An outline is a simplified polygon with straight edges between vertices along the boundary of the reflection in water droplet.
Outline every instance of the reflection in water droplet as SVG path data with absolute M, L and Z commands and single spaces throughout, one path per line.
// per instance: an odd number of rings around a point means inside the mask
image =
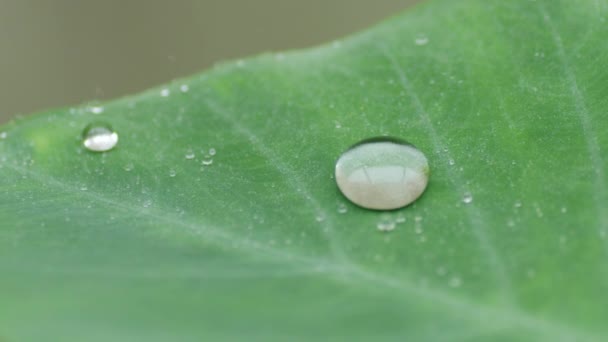
M 471 193 L 470 192 L 466 192 L 463 196 L 462 198 L 462 202 L 466 204 L 469 204 L 473 202 L 473 197 Z
M 171 177 L 175 177 L 176 175 L 176 171 L 174 169 L 170 169 L 169 172 L 169 176 Z
M 134 167 L 133 163 L 130 162 L 126 164 L 123 168 L 125 171 L 129 172 L 133 170 L 134 168 Z
M 87 126 L 83 132 L 83 144 L 88 151 L 101 152 L 108 151 L 115 147 L 118 141 L 118 136 L 109 125 L 105 124 L 98 123 Z
M 421 196 L 427 186 L 429 174 L 428 162 L 424 154 L 412 145 L 398 139 L 382 137 L 365 140 L 355 145 L 342 154 L 336 163 L 335 176 L 338 186 L 344 196 L 359 206 L 370 209 L 387 210 L 403 207 L 411 203 Z
M 209 150 L 209 154 L 210 156 L 214 156 L 216 155 L 216 151 L 215 148 L 210 148 Z
M 194 153 L 191 149 L 186 152 L 185 157 L 186 159 L 191 160 L 195 158 L 195 154 Z
M 338 204 L 338 210 L 337 208 L 338 213 L 343 214 L 347 213 L 348 209 L 346 205 L 342 203 Z
M 455 161 L 453 159 L 449 159 L 448 164 L 449 162 L 450 167 L 451 166 L 455 165 Z
M 202 165 L 208 166 L 213 164 L 213 159 L 209 158 L 211 159 L 203 159 L 201 162 Z

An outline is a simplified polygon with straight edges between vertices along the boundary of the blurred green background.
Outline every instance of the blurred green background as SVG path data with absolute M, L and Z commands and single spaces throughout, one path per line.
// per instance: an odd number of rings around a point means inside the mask
M 19 114 L 25 114 L 43 109 L 117 97 L 137 92 L 173 79 L 198 72 L 221 60 L 237 58 L 268 51 L 307 47 L 336 39 L 365 28 L 410 6 L 418 0 L 163 0 L 0 0 L 0 124 Z

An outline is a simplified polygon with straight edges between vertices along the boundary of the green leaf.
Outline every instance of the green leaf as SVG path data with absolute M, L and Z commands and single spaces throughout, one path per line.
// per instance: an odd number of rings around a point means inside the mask
M 222 65 L 204 74 L 168 85 L 169 96 L 160 96 L 161 88 L 105 104 L 100 115 L 83 108 L 50 111 L 9 124 L 0 143 L 0 336 L 10 341 L 225 340 L 572 341 L 604 341 L 608 339 L 608 237 L 608 157 L 602 148 L 608 145 L 608 78 L 607 1 L 439 0 L 422 6 L 351 38 L 312 50 L 273 55 Z M 414 205 L 388 215 L 404 215 L 407 221 L 388 234 L 376 230 L 383 213 L 357 208 L 341 196 L 332 177 L 335 161 L 346 148 L 363 139 L 386 134 L 408 140 L 426 153 L 432 171 L 428 190 Z M 88 124 L 100 121 L 111 124 L 121 137 L 116 149 L 102 154 L 82 150 L 81 133 Z M 210 148 L 217 149 L 211 165 L 201 165 Z M 467 191 L 473 195 L 472 204 L 461 201 Z M 348 212 L 340 215 L 338 205 L 347 204 Z

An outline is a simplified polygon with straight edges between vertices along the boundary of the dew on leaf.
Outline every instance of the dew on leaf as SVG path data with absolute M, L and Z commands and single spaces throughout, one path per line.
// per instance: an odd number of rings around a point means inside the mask
M 90 151 L 99 152 L 103 152 L 108 151 L 112 149 L 117 145 L 118 141 L 118 135 L 109 125 L 101 123 L 95 123 L 97 124 L 92 124 L 86 127 L 83 132 L 83 143 L 84 147 Z
M 339 205 L 338 203 L 338 210 L 337 208 L 338 213 L 343 214 L 347 213 L 348 209 L 346 205 L 344 203 L 340 203 Z
M 187 151 L 185 155 L 185 159 L 191 160 L 195 158 L 195 154 L 191 149 Z
M 180 91 L 183 93 L 187 93 L 189 90 L 189 86 L 185 84 L 184 84 L 180 86 Z
M 160 91 L 161 98 L 162 97 L 168 97 L 170 94 L 170 90 L 167 88 L 165 88 Z
M 411 203 L 421 196 L 428 184 L 429 172 L 428 162 L 424 154 L 409 143 L 393 138 L 382 137 L 365 140 L 353 146 L 343 153 L 338 160 L 335 167 L 335 178 L 338 186 L 343 195 L 355 204 L 368 209 L 387 210 L 401 208 Z
M 216 154 L 216 149 L 214 148 L 210 148 L 209 151 L 209 155 L 211 156 L 215 156 Z
M 463 196 L 462 198 L 462 202 L 466 204 L 469 204 L 473 202 L 473 197 L 471 193 L 470 192 L 466 192 Z
M 390 215 L 386 214 L 381 216 L 376 226 L 378 230 L 384 232 L 388 232 L 394 230 L 396 225 L 395 222 Z
M 0 140 L 2 140 L 6 139 L 8 135 L 7 132 L 0 132 Z
M 203 159 L 201 162 L 202 165 L 207 166 L 212 165 L 213 163 L 213 159 L 209 158 L 210 159 Z
M 99 114 L 103 113 L 105 109 L 104 108 L 103 106 L 90 106 L 86 109 L 90 112 L 94 114 Z
M 415 38 L 415 44 L 419 46 L 425 45 L 428 44 L 429 40 L 428 37 L 424 36 L 419 36 Z
M 169 176 L 173 178 L 174 177 L 175 177 L 177 173 L 176 172 L 174 169 L 170 169 L 169 172 Z

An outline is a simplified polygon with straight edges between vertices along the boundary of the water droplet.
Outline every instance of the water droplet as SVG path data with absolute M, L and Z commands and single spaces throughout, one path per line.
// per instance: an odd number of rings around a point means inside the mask
M 325 216 L 322 214 L 318 214 L 315 218 L 316 221 L 319 222 L 323 222 L 325 220 Z
M 401 213 L 400 213 L 396 216 L 395 221 L 396 223 L 401 224 L 399 223 L 404 223 L 406 221 L 406 217 Z
M 191 149 L 186 152 L 185 157 L 186 159 L 191 160 L 195 158 L 195 154 Z
M 88 189 L 89 188 L 85 185 L 82 185 L 80 188 L 81 191 L 87 191 Z
M 145 208 L 149 208 L 152 204 L 152 201 L 150 200 L 145 200 L 143 203 L 143 207 Z
M 118 141 L 118 136 L 109 125 L 105 124 L 101 124 L 92 124 L 86 127 L 83 132 L 83 146 L 90 151 L 99 152 L 103 152 L 108 151 L 114 148 Z
M 201 162 L 202 165 L 208 166 L 213 164 L 213 159 L 209 158 L 207 159 L 203 159 Z
M 391 216 L 386 214 L 381 216 L 380 219 L 377 224 L 377 228 L 378 230 L 383 232 L 387 232 L 391 231 L 395 229 L 395 223 Z
M 160 91 L 160 95 L 163 97 L 168 97 L 170 94 L 170 90 L 167 88 L 165 88 Z
M 560 213 L 567 213 L 567 208 L 566 207 L 562 207 L 560 211 L 562 212 Z
M 415 38 L 415 44 L 419 46 L 425 45 L 428 44 L 429 40 L 428 37 L 424 36 L 419 36 Z
M 429 170 L 427 159 L 424 154 L 409 143 L 393 138 L 381 137 L 365 140 L 355 145 L 341 155 L 336 164 L 335 171 L 335 177 L 338 187 L 345 196 L 354 203 L 365 208 L 381 210 L 388 210 L 403 207 L 411 203 L 421 196 L 428 184 Z
M 175 177 L 176 175 L 176 171 L 174 169 L 170 169 L 169 172 L 169 176 L 171 177 Z
M 94 114 L 100 114 L 104 112 L 105 108 L 102 106 L 89 106 L 88 108 L 87 106 L 87 111 L 88 111 Z
M 133 170 L 134 168 L 134 167 L 133 163 L 129 163 L 131 162 L 127 163 L 123 168 L 125 171 L 129 172 Z
M 470 192 L 466 192 L 463 196 L 462 198 L 462 202 L 466 204 L 469 204 L 473 202 L 473 197 L 471 193 Z
M 448 164 L 451 166 L 455 165 L 455 161 L 453 159 L 449 159 Z
M 2 140 L 6 139 L 8 135 L 7 132 L 0 132 L 0 139 Z
M 514 203 L 514 207 L 517 208 L 521 208 L 522 206 L 522 205 L 521 201 L 517 201 Z
M 210 148 L 209 150 L 209 154 L 210 156 L 214 156 L 216 155 L 216 151 L 215 148 Z
M 348 209 L 346 205 L 344 203 L 340 203 L 339 205 L 338 203 L 338 210 L 337 208 L 338 213 L 343 214 L 347 213 Z
M 189 91 L 189 86 L 185 84 L 184 84 L 180 86 L 180 91 L 183 93 L 185 93 Z

